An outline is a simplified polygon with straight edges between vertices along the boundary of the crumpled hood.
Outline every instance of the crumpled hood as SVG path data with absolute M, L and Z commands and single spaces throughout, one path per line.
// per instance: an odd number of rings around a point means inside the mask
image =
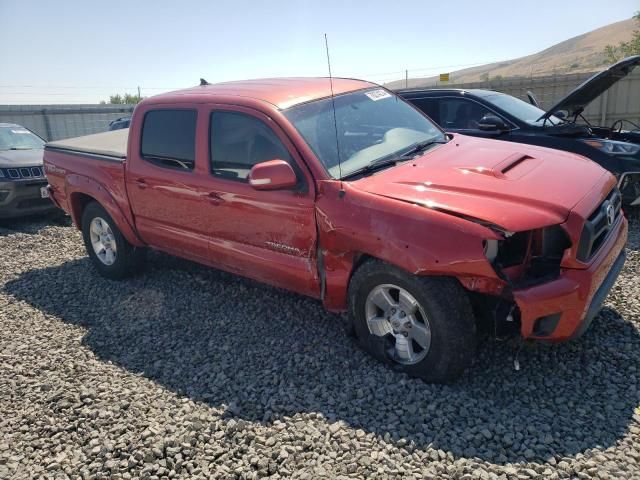
M 640 55 L 636 55 L 625 58 L 616 63 L 605 70 L 594 75 L 577 87 L 548 110 L 540 119 L 549 117 L 555 113 L 562 110 L 566 110 L 570 118 L 580 114 L 588 104 L 620 80 L 628 75 L 636 66 L 640 64 Z
M 28 150 L 0 150 L 0 168 L 13 168 L 31 166 L 43 166 L 43 149 L 30 149 Z
M 572 208 L 608 173 L 596 163 L 577 155 L 545 148 L 507 142 L 456 135 L 447 144 L 434 148 L 414 160 L 352 182 L 353 187 L 371 193 L 471 218 L 492 224 L 510 232 L 522 231 L 561 223 L 566 220 Z

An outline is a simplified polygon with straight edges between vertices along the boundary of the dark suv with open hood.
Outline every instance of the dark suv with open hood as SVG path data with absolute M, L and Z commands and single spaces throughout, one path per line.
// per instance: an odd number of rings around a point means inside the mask
M 533 94 L 529 94 L 531 104 L 512 96 L 489 90 L 436 89 L 420 90 L 404 90 L 397 92 L 427 114 L 445 130 L 469 135 L 542 146 L 577 153 L 593 160 L 617 176 L 624 203 L 628 205 L 640 205 L 640 126 L 629 120 L 617 120 L 610 126 L 597 126 L 589 124 L 582 116 L 585 107 L 627 74 L 640 63 L 640 56 L 634 56 L 623 60 L 587 80 L 546 112 L 539 108 Z M 576 123 L 581 118 L 585 123 Z
M 6 123 L 0 123 L 0 218 L 9 218 L 47 212 L 56 208 L 47 197 L 47 190 L 42 188 L 47 185 L 42 162 L 44 141 L 31 131 L 19 125 Z

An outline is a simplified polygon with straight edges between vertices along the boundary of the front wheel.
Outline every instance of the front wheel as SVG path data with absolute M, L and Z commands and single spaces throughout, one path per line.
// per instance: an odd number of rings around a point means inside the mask
M 145 249 L 136 247 L 128 243 L 112 218 L 102 206 L 95 202 L 87 205 L 82 216 L 82 231 L 86 250 L 94 266 L 102 276 L 112 279 L 122 279 L 137 273 L 143 266 L 145 255 Z
M 458 378 L 471 362 L 475 351 L 476 337 L 476 325 L 471 306 L 465 291 L 454 279 L 441 277 L 419 277 L 379 261 L 368 261 L 354 273 L 349 288 L 349 301 L 350 317 L 359 341 L 364 348 L 375 357 L 393 365 L 396 369 L 429 382 L 449 382 Z

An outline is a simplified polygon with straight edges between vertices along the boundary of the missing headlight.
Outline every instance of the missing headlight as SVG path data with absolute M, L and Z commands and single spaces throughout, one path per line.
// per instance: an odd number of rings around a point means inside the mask
M 530 247 L 531 233 L 533 233 L 528 231 L 526 232 L 518 232 L 508 238 L 499 242 L 498 254 L 496 257 L 496 264 L 503 268 L 514 267 L 512 266 L 521 265 L 525 260 Z
M 536 230 L 516 233 L 510 237 L 498 242 L 498 252 L 492 264 L 501 277 L 509 280 L 514 288 L 520 288 L 537 284 L 552 280 L 560 275 L 560 265 L 565 251 L 571 244 L 567 235 L 562 227 L 557 225 Z

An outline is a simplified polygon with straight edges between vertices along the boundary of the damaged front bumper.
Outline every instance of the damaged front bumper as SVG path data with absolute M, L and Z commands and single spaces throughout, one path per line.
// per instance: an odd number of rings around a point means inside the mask
M 614 283 L 623 266 L 625 258 L 624 248 L 626 243 L 628 226 L 626 219 L 621 215 L 613 230 L 599 252 L 586 269 L 563 268 L 558 279 L 537 286 L 513 290 L 513 296 L 520 312 L 521 334 L 523 338 L 541 339 L 554 342 L 562 341 L 577 337 L 586 331 Z

